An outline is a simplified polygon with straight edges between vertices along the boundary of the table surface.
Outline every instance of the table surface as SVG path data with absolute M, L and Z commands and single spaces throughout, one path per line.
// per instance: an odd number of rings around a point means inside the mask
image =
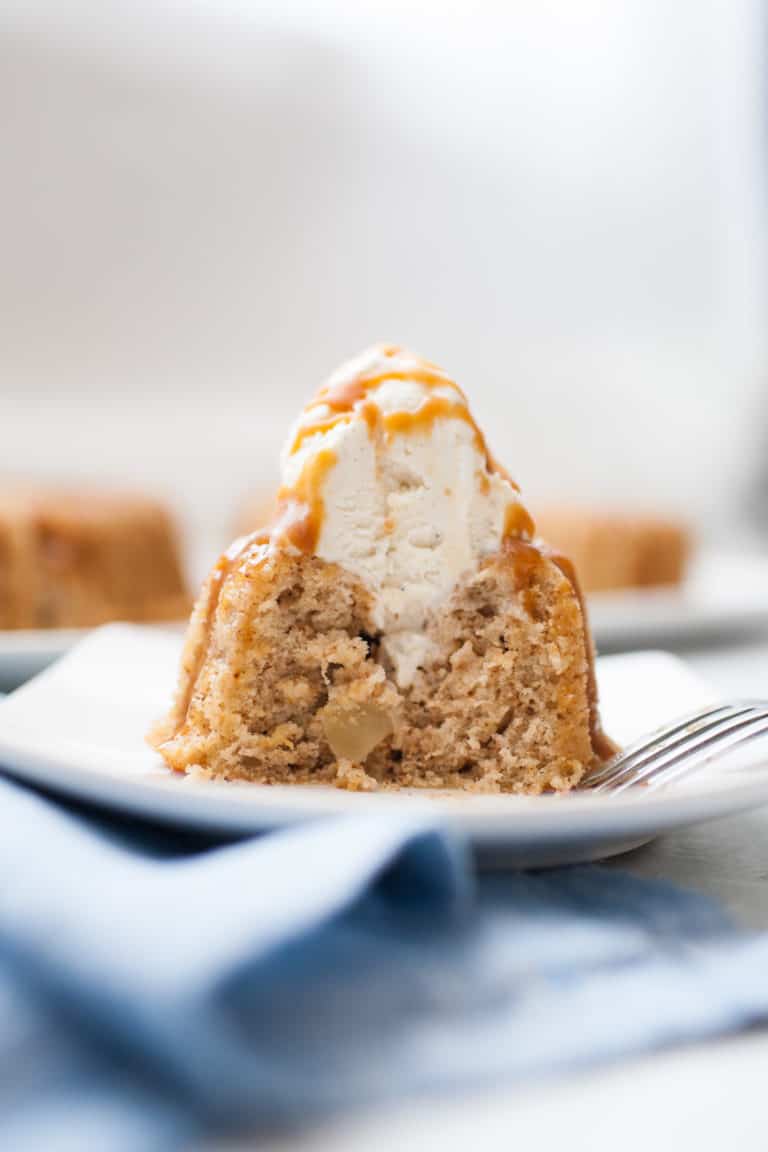
M 394 1149 L 405 1152 L 436 1148 L 446 1152 L 480 1148 L 529 1148 L 592 1152 L 602 1149 L 640 1150 L 696 1147 L 697 1152 L 729 1146 L 735 1149 L 767 1149 L 768 1028 L 705 1044 L 685 1047 L 535 1085 L 448 1101 L 440 1100 L 337 1121 L 297 1136 L 257 1143 L 271 1152 L 375 1152 Z M 768 807 L 669 835 L 605 865 L 627 869 L 644 876 L 661 877 L 707 893 L 723 903 L 737 921 L 753 929 L 768 929 Z M 677 652 L 703 677 L 729 697 L 768 697 L 768 640 L 738 647 Z M 255 1144 L 244 1142 L 226 1148 L 253 1148 Z

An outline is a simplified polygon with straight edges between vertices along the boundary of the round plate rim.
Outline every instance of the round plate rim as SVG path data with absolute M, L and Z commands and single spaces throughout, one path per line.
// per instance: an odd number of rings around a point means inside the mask
M 596 796 L 576 792 L 566 796 L 522 797 L 462 794 L 346 793 L 330 787 L 279 786 L 213 781 L 199 782 L 171 775 L 139 777 L 70 766 L 65 774 L 45 756 L 13 749 L 13 760 L 0 739 L 0 772 L 7 777 L 97 806 L 154 822 L 194 831 L 233 836 L 252 835 L 297 824 L 310 819 L 330 818 L 375 810 L 384 815 L 426 815 L 477 845 L 538 846 L 549 840 L 581 842 L 603 838 L 616 840 L 657 836 L 671 830 L 713 820 L 768 803 L 768 769 L 753 769 L 730 782 L 699 790 L 688 787 L 642 795 Z M 242 795 L 258 795 L 260 800 L 269 792 L 268 803 L 241 803 Z

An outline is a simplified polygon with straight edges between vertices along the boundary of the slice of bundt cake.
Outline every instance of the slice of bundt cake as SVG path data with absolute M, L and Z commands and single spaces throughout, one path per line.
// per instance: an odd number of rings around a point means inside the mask
M 549 505 L 537 510 L 537 523 L 544 536 L 568 554 L 576 566 L 582 586 L 587 593 L 620 589 L 681 585 L 684 579 L 693 548 L 692 533 L 680 520 L 635 512 L 561 505 Z
M 183 576 L 175 527 L 168 511 L 156 501 L 135 495 L 102 491 L 10 485 L 0 490 L 0 629 L 96 626 L 111 620 L 156 621 L 183 618 L 189 610 L 190 601 Z
M 182 660 L 181 684 L 171 714 L 151 737 L 170 767 L 268 783 L 321 782 L 356 789 L 383 787 L 457 787 L 486 791 L 538 792 L 573 788 L 590 766 L 613 750 L 599 727 L 590 638 L 575 577 L 567 561 L 533 540 L 534 527 L 511 480 L 490 455 L 461 390 L 440 369 L 395 347 L 376 347 L 343 367 L 306 408 L 286 444 L 277 516 L 270 530 L 238 540 L 214 568 L 195 606 Z

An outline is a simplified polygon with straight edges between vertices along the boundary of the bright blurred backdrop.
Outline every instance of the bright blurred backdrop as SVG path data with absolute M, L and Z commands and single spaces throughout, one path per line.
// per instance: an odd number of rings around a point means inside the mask
M 761 465 L 768 443 L 764 6 L 757 0 L 548 0 L 394 3 L 383 0 L 235 2 L 9 0 L 0 11 L 0 113 L 3 141 L 0 380 L 3 474 L 93 477 L 151 489 L 174 502 L 198 541 L 225 540 L 241 497 L 275 483 L 277 448 L 297 408 L 337 362 L 376 339 L 404 343 L 446 367 L 467 389 L 494 448 L 521 481 L 531 503 L 561 496 L 680 511 L 716 540 L 740 529 L 760 502 Z

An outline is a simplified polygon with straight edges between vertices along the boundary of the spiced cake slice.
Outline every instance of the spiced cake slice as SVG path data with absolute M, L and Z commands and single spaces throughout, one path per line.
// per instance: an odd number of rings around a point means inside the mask
M 534 539 L 534 527 L 513 482 L 490 455 L 461 390 L 439 368 L 396 347 L 375 347 L 340 369 L 306 408 L 286 443 L 277 517 L 269 530 L 238 540 L 213 569 L 196 604 L 184 649 L 179 690 L 171 713 L 151 737 L 170 768 L 268 783 L 331 783 L 351 789 L 423 787 L 535 793 L 573 788 L 590 767 L 614 749 L 600 731 L 588 628 L 575 577 L 567 562 Z
M 682 521 L 653 514 L 563 505 L 549 505 L 537 510 L 537 524 L 543 535 L 570 556 L 576 566 L 583 589 L 588 593 L 621 589 L 680 586 L 685 579 L 693 547 L 692 532 Z
M 111 620 L 150 621 L 180 619 L 187 614 L 190 602 L 184 578 L 175 526 L 168 511 L 157 501 L 137 495 L 102 491 L 9 485 L 0 491 L 0 629 L 94 626 Z

